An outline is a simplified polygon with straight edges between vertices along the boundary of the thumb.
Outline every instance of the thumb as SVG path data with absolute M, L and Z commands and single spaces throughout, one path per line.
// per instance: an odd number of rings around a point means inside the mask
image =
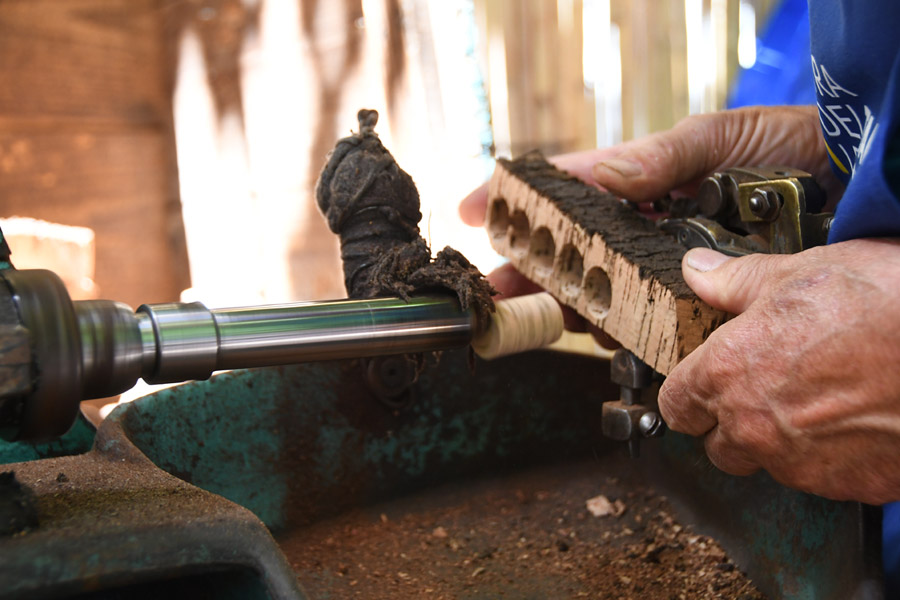
M 685 281 L 700 298 L 713 307 L 734 314 L 739 314 L 745 311 L 775 280 L 780 278 L 791 256 L 784 255 L 754 254 L 736 258 L 728 256 L 707 248 L 695 248 L 686 253 L 682 262 L 682 271 Z
M 727 111 L 720 113 L 687 117 L 669 130 L 656 133 L 625 143 L 618 147 L 615 155 L 600 159 L 593 167 L 591 173 L 597 183 L 608 190 L 629 200 L 639 202 L 651 201 L 663 197 L 672 190 L 688 186 L 721 166 L 723 159 L 727 159 L 738 142 L 738 134 L 743 128 L 734 126 L 733 122 L 745 117 L 740 111 Z

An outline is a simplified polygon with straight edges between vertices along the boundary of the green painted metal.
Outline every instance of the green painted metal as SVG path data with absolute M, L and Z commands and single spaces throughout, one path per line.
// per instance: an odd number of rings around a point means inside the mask
M 46 458 L 81 454 L 91 450 L 96 432 L 95 427 L 80 414 L 69 431 L 60 438 L 48 443 L 10 442 L 0 438 L 0 465 L 36 460 Z
M 428 486 L 495 476 L 501 472 L 624 450 L 601 437 L 602 402 L 619 394 L 608 378 L 608 364 L 591 359 L 548 353 L 532 353 L 470 367 L 464 351 L 445 352 L 437 366 L 428 367 L 411 391 L 413 403 L 401 411 L 382 405 L 368 388 L 358 360 L 233 372 L 163 391 L 118 408 L 103 425 L 90 454 L 23 463 L 22 473 L 46 487 L 63 461 L 102 462 L 108 480 L 91 483 L 100 489 L 128 485 L 131 493 L 116 500 L 114 531 L 101 520 L 88 533 L 99 539 L 129 537 L 164 549 L 166 543 L 197 544 L 196 536 L 183 533 L 196 517 L 181 517 L 207 501 L 234 516 L 215 520 L 223 535 L 200 541 L 218 544 L 218 556 L 229 553 L 236 539 L 249 540 L 249 534 L 234 535 L 236 523 L 256 532 L 257 550 L 282 572 L 269 580 L 290 580 L 283 561 L 270 560 L 277 547 L 252 526 L 260 521 L 209 491 L 250 509 L 273 530 L 290 530 L 351 508 L 391 499 Z M 685 522 L 715 537 L 771 598 L 807 599 L 881 598 L 877 536 L 870 513 L 857 504 L 832 502 L 786 489 L 764 474 L 743 478 L 727 476 L 709 464 L 700 441 L 671 433 L 659 440 L 647 440 L 640 460 L 621 459 L 668 496 Z M 91 559 L 84 533 L 64 537 L 38 531 L 32 549 L 47 557 L 53 543 L 57 563 L 74 547 L 85 562 Z M 181 490 L 153 508 L 160 529 L 148 528 L 146 517 L 124 526 L 120 519 L 147 490 Z M 75 493 L 58 500 L 49 486 L 42 502 L 64 502 L 66 509 L 82 515 L 91 498 Z M 12 582 L 23 576 L 22 565 L 7 575 Z M 129 559 L 110 549 L 113 558 L 127 567 Z M 26 536 L 5 543 L 28 544 Z M 5 585 L 0 564 L 0 589 Z
M 824 598 L 880 598 L 881 565 L 880 554 L 880 508 L 849 502 L 837 502 L 784 488 L 763 471 L 747 477 L 729 476 L 715 468 L 705 455 L 702 440 L 670 432 L 653 451 L 652 476 L 666 485 L 682 487 L 682 495 L 674 497 L 681 509 L 695 518 L 696 528 L 719 539 L 739 565 L 753 563 L 764 575 L 753 574 L 755 580 L 768 579 L 780 597 L 796 600 L 814 600 Z M 847 534 L 855 528 L 861 528 L 861 538 Z M 856 571 L 857 577 L 841 577 L 848 571 Z M 852 556 L 856 559 L 844 562 L 847 556 Z
M 193 383 L 164 390 L 114 410 L 109 418 L 122 421 L 133 441 L 155 463 L 166 471 L 249 508 L 270 527 L 277 528 L 283 524 L 282 510 L 287 494 L 284 474 L 278 463 L 285 430 L 276 409 L 279 381 L 278 371 L 260 370 L 249 376 L 245 370 L 222 374 L 206 382 Z M 310 385 L 323 384 L 328 390 L 327 382 L 311 374 Z
M 11 251 L 2 230 L 0 230 L 0 270 L 9 269 L 14 268 L 10 259 Z
M 445 353 L 438 367 L 427 370 L 414 387 L 415 402 L 399 413 L 381 406 L 367 389 L 355 361 L 234 372 L 159 393 L 114 412 L 132 442 L 165 470 L 249 508 L 275 530 L 290 529 L 352 507 L 394 497 L 426 486 L 474 476 L 489 476 L 506 469 L 620 450 L 602 439 L 600 421 L 602 400 L 616 397 L 618 391 L 608 383 L 607 364 L 570 356 L 535 354 L 480 365 L 473 375 L 462 352 Z M 697 529 L 714 535 L 772 598 L 879 598 L 877 532 L 870 514 L 854 503 L 838 503 L 786 489 L 764 474 L 741 479 L 716 470 L 705 457 L 701 441 L 669 432 L 662 440 L 645 442 L 645 457 L 632 464 L 659 485 Z
M 588 382 L 600 396 L 614 393 L 605 375 L 606 363 L 593 362 L 594 373 L 577 373 L 577 363 L 560 358 L 556 369 L 548 369 L 540 386 L 544 396 L 554 390 L 560 395 L 551 411 L 536 403 L 534 382 L 513 379 L 482 364 L 476 377 L 470 372 L 464 352 L 445 353 L 438 367 L 426 370 L 415 387 L 416 401 L 398 414 L 380 404 L 366 387 L 357 361 L 322 363 L 226 373 L 209 380 L 169 389 L 116 410 L 111 417 L 120 421 L 131 440 L 161 468 L 251 509 L 269 526 L 278 530 L 364 500 L 371 501 L 478 470 L 525 464 L 532 460 L 582 454 L 604 444 L 599 433 L 601 402 L 578 399 L 579 387 Z M 308 509 L 300 516 L 284 508 L 299 504 Z

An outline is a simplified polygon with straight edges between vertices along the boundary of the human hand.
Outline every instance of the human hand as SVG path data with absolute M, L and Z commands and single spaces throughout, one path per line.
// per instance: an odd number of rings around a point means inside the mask
M 590 184 L 598 185 L 633 202 L 654 201 L 675 190 L 692 196 L 703 178 L 716 171 L 735 166 L 786 165 L 810 172 L 825 189 L 831 208 L 840 196 L 843 186 L 830 171 L 816 106 L 797 107 L 752 107 L 687 117 L 670 130 L 654 134 L 613 147 L 561 155 L 549 159 L 558 167 Z M 459 209 L 462 220 L 471 226 L 483 225 L 487 203 L 487 185 L 472 191 L 461 203 Z
M 825 186 L 830 199 L 837 199 L 842 186 L 829 170 L 816 107 L 754 107 L 685 118 L 671 130 L 655 134 L 614 147 L 561 155 L 550 159 L 557 167 L 593 185 L 599 185 L 627 199 L 639 202 L 658 199 L 675 189 L 692 195 L 702 178 L 717 170 L 739 165 L 785 164 L 809 171 Z M 502 295 L 514 295 L 539 290 L 538 286 L 507 265 L 487 276 Z M 483 226 L 487 204 L 487 184 L 471 192 L 461 203 L 459 209 L 462 220 L 472 226 Z M 571 310 L 566 310 L 566 328 L 582 332 L 588 325 Z M 607 347 L 616 347 L 609 338 L 591 326 L 598 340 Z
M 707 304 L 739 315 L 723 325 L 671 372 L 659 392 L 660 412 L 673 430 L 704 437 L 707 454 L 716 467 L 733 474 L 746 475 L 763 468 L 784 485 L 838 500 L 855 500 L 877 504 L 900 499 L 900 305 L 896 302 L 900 281 L 900 240 L 853 240 L 789 255 L 754 255 L 731 259 L 709 249 L 690 250 L 683 262 L 684 279 Z
M 713 172 L 736 166 L 786 165 L 808 171 L 826 191 L 831 208 L 838 201 L 844 185 L 831 173 L 816 106 L 780 106 L 776 107 L 751 107 L 687 117 L 673 128 L 620 145 L 616 154 L 594 165 L 591 173 L 596 183 L 608 190 L 634 202 L 653 201 L 672 191 L 693 195 L 704 178 Z

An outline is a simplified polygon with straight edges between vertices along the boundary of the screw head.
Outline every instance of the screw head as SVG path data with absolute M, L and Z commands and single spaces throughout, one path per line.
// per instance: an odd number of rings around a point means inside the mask
M 665 430 L 665 424 L 659 415 L 655 412 L 650 411 L 643 414 L 639 420 L 638 427 L 641 434 L 645 437 L 657 437 L 663 434 Z
M 763 186 L 754 190 L 748 199 L 748 205 L 752 213 L 759 218 L 764 220 L 771 221 L 777 217 L 780 211 L 782 203 L 782 196 L 772 188 L 767 186 Z

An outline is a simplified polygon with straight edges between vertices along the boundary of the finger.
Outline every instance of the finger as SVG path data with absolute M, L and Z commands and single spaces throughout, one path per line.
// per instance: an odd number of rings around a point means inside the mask
M 658 405 L 662 416 L 669 428 L 688 435 L 699 436 L 705 434 L 716 426 L 718 421 L 705 398 L 714 397 L 716 390 L 708 382 L 703 365 L 704 346 L 702 345 L 687 357 L 671 372 L 663 383 L 658 394 Z
M 660 198 L 673 189 L 684 188 L 717 170 L 742 164 L 791 164 L 819 174 L 826 161 L 818 122 L 813 111 L 807 107 L 797 108 L 752 107 L 689 117 L 679 122 L 674 128 L 620 145 L 620 152 L 612 158 L 600 161 L 592 170 L 593 177 L 599 185 L 632 201 L 643 202 Z
M 760 465 L 744 450 L 731 442 L 721 427 L 717 426 L 706 435 L 704 441 L 704 446 L 708 457 L 715 466 L 724 472 L 740 476 L 751 475 L 760 469 Z
M 486 183 L 471 192 L 467 197 L 463 199 L 458 208 L 459 214 L 462 221 L 468 225 L 475 227 L 479 227 L 484 224 L 488 195 L 488 185 Z
M 621 153 L 622 149 L 618 145 L 613 147 L 601 148 L 558 155 L 552 157 L 547 159 L 556 167 L 574 176 L 591 185 L 597 185 L 592 173 L 593 166 L 598 162 L 609 159 Z
M 497 299 L 508 297 L 520 296 L 544 291 L 542 287 L 528 279 L 516 270 L 512 264 L 508 263 L 492 271 L 486 278 L 498 292 Z M 566 330 L 576 332 L 585 332 L 587 326 L 586 321 L 572 309 L 562 304 L 564 325 Z
M 739 137 L 746 128 L 735 125 L 744 119 L 745 115 L 738 111 L 691 117 L 683 120 L 671 129 L 641 138 L 623 145 L 622 152 L 612 158 L 598 162 L 592 169 L 592 174 L 597 183 L 611 191 L 633 201 L 649 201 L 663 196 L 671 190 L 681 187 L 715 170 L 721 163 L 721 158 L 728 155 L 739 141 Z
M 542 287 L 528 279 L 514 268 L 513 264 L 507 263 L 496 269 L 485 277 L 499 293 L 498 298 L 518 296 L 535 293 L 543 291 Z
M 610 336 L 604 331 L 598 327 L 590 323 L 587 323 L 587 331 L 592 335 L 594 339 L 599 345 L 608 350 L 615 350 L 621 347 L 620 343 Z
M 783 276 L 784 272 L 790 269 L 791 257 L 787 255 L 754 254 L 737 258 L 733 258 L 707 248 L 695 248 L 686 253 L 682 262 L 682 270 L 685 281 L 700 298 L 715 308 L 734 314 L 739 314 L 745 311 L 766 289 Z

